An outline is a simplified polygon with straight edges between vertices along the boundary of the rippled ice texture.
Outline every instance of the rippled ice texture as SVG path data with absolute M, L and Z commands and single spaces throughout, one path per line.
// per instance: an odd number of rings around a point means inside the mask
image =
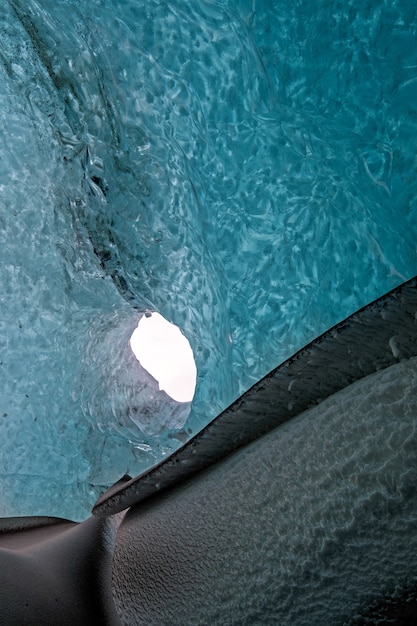
M 1 392 L 0 421 L 0 514 L 46 513 L 80 518 L 86 515 L 98 492 L 125 472 L 137 473 L 194 433 L 261 376 L 328 327 L 417 272 L 415 237 L 417 230 L 415 136 L 417 109 L 417 14 L 412 1 L 288 1 L 122 0 L 3 0 L 0 9 L 0 257 Z M 182 328 L 195 350 L 200 383 L 191 410 L 168 401 L 130 355 L 128 337 L 147 308 L 157 310 Z

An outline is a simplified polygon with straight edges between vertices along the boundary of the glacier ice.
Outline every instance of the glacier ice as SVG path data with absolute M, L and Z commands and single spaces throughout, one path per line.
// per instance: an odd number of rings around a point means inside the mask
M 192 3 L 125 0 L 5 0 L 0 9 L 0 167 L 1 308 L 0 507 L 3 515 L 43 513 L 83 518 L 99 492 L 125 472 L 136 473 L 164 456 L 204 425 L 257 379 L 335 322 L 416 273 L 416 183 L 414 150 L 417 54 L 414 43 L 415 13 L 411 3 L 401 0 L 385 5 L 350 0 L 336 11 L 324 0 L 314 3 L 202 1 Z M 184 331 L 195 353 L 199 383 L 189 416 L 162 394 L 130 354 L 128 340 L 139 318 L 148 309 L 157 311 Z
M 124 624 L 271 624 L 307 626 L 395 623 L 415 624 L 413 611 L 408 621 L 366 620 L 368 607 L 401 596 L 401 589 L 414 589 L 417 564 L 417 539 L 415 528 L 417 498 L 416 481 L 417 357 L 402 361 L 353 383 L 306 411 L 165 494 L 130 508 L 119 529 L 113 564 L 113 590 L 117 610 Z

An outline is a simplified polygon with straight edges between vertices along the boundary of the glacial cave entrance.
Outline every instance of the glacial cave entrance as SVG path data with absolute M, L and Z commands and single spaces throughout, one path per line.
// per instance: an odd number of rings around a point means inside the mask
M 160 314 L 156 312 L 148 312 L 140 320 L 130 339 L 130 346 L 136 358 L 144 369 L 159 383 L 159 389 L 164 391 L 174 400 L 178 402 L 191 402 L 194 396 L 196 385 L 197 370 L 192 349 L 188 340 L 177 326 L 168 321 Z

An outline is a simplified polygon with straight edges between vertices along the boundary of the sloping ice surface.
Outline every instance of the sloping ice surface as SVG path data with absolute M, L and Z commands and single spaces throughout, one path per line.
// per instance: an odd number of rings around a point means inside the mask
M 259 439 L 164 496 L 130 508 L 119 529 L 113 561 L 113 590 L 116 607 L 124 625 L 136 625 L 141 623 L 182 625 L 231 624 L 279 624 L 283 626 L 366 626 L 411 625 L 416 623 L 416 599 L 417 537 L 415 531 L 416 507 L 416 466 L 417 358 L 412 357 L 358 380 Z
M 196 435 L 163 461 L 136 477 L 119 481 L 101 496 L 93 508 L 93 513 L 100 517 L 112 515 L 134 505 L 141 505 L 145 500 L 207 471 L 213 465 L 238 452 L 242 448 L 264 436 L 274 438 L 276 429 L 302 414 L 309 415 L 310 408 L 320 406 L 311 414 L 319 415 L 322 402 L 335 396 L 335 411 L 343 411 L 337 400 L 339 393 L 344 389 L 346 397 L 354 396 L 356 387 L 353 383 L 368 377 L 378 382 L 377 373 L 399 362 L 407 369 L 407 362 L 413 372 L 413 360 L 417 353 L 417 278 L 413 278 L 371 303 L 330 329 L 314 340 L 265 376 L 215 418 Z M 411 424 L 415 424 L 413 389 L 411 384 L 398 411 L 410 416 Z M 356 437 L 355 428 L 347 423 L 345 436 L 350 445 L 355 446 Z M 381 393 L 387 406 L 392 402 L 383 386 L 375 381 L 374 394 Z M 361 406 L 361 418 L 366 425 L 368 414 L 375 409 L 369 401 Z M 387 427 L 396 432 L 401 424 L 389 421 Z M 407 462 L 412 468 L 415 459 L 407 455 Z
M 408 0 L 333 3 L 319 2 L 194 1 L 74 0 L 5 0 L 0 7 L 0 449 L 0 514 L 47 514 L 82 519 L 99 493 L 124 473 L 136 474 L 178 447 L 262 376 L 330 326 L 417 273 L 415 238 L 417 228 L 415 138 L 417 81 L 416 10 Z M 192 406 L 172 404 L 131 356 L 127 339 L 146 309 L 156 310 L 180 327 L 193 346 L 198 370 L 198 388 Z

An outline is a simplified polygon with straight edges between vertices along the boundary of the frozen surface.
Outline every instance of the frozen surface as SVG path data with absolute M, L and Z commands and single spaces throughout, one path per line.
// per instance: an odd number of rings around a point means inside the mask
M 417 504 L 417 421 L 417 356 L 366 377 L 327 399 L 166 495 L 130 509 L 118 531 L 113 572 L 113 585 L 117 609 L 125 626 L 139 624 L 205 625 L 278 624 L 282 626 L 332 626 L 359 623 L 368 606 L 401 593 L 400 589 L 415 586 L 417 566 L 416 508 Z
M 187 480 L 257 439 L 356 381 L 384 369 L 397 362 L 417 355 L 417 276 L 364 307 L 321 335 L 266 375 L 216 417 L 202 430 L 162 462 L 128 481 L 119 482 L 101 495 L 93 509 L 95 515 L 108 516 L 153 497 L 159 492 Z
M 163 2 L 156 0 L 5 0 L 0 6 L 0 371 L 0 514 L 44 514 L 84 518 L 99 492 L 125 472 L 134 474 L 164 456 L 198 430 L 257 379 L 338 320 L 417 273 L 415 238 L 417 228 L 415 142 L 417 84 L 416 9 L 408 0 L 334 3 L 228 1 Z M 199 384 L 190 414 L 161 394 L 130 353 L 127 340 L 145 309 L 155 309 L 182 329 L 195 351 Z

